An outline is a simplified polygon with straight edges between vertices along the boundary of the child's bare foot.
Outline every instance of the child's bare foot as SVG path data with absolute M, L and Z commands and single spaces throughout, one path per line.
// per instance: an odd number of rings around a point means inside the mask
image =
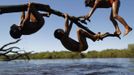
M 101 32 L 98 32 L 95 36 L 97 41 L 99 41 L 101 36 Z
M 108 32 L 101 34 L 99 39 L 102 40 L 107 37 L 117 37 L 117 38 L 121 39 L 120 36 L 121 35 L 113 34 L 112 34 Z
M 117 30 L 113 33 L 116 35 L 121 35 L 121 33 L 120 29 L 115 29 Z
M 132 32 L 132 28 L 130 27 L 126 28 L 126 32 L 125 30 L 124 36 L 126 36 L 131 30 Z

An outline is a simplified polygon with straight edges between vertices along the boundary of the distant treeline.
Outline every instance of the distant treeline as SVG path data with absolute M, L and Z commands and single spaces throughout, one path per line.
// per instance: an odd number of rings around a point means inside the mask
M 50 52 L 47 52 L 33 53 L 29 55 L 31 59 L 69 59 L 84 58 L 134 58 L 134 44 L 129 44 L 128 47 L 128 49 L 108 49 L 100 51 L 95 50 L 86 52 L 87 53 L 82 53 L 82 54 L 74 52 L 66 51 L 55 52 L 57 51 Z
M 100 51 L 95 50 L 86 52 L 87 53 L 82 53 L 82 54 L 74 52 L 64 51 L 57 52 L 55 51 L 51 52 L 47 52 L 35 53 L 30 55 L 31 59 L 63 59 L 68 58 L 66 59 L 70 58 L 68 59 L 72 58 L 71 59 L 75 58 L 73 59 L 78 58 L 134 58 L 134 44 L 129 44 L 128 47 L 128 49 L 108 49 Z

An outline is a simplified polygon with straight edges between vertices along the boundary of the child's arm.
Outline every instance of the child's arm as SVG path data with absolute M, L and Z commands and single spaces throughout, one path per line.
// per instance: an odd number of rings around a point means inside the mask
M 101 0 L 96 0 L 94 4 L 94 5 L 91 10 L 85 17 L 85 19 L 89 19 L 92 15 L 96 9 L 98 4 L 100 1 Z
M 68 36 L 69 36 L 73 23 L 72 21 L 69 23 L 68 15 L 66 13 L 65 15 L 65 32 L 67 35 Z

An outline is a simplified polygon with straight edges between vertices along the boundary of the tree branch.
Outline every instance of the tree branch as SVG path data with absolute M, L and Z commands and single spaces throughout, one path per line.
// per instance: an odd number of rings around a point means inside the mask
M 14 60 L 20 57 L 24 57 L 29 60 L 30 60 L 30 57 L 28 55 L 31 53 L 29 52 L 30 53 L 26 52 L 24 51 L 26 50 L 20 50 L 20 48 L 15 46 L 13 47 L 7 48 L 9 49 L 3 49 L 6 47 L 12 44 L 15 44 L 19 42 L 20 40 L 20 39 L 14 42 L 11 42 L 2 46 L 0 49 L 0 56 L 4 56 L 6 59 L 5 60 L 7 61 Z M 18 50 L 13 50 L 16 49 Z M 23 51 L 23 53 L 21 52 Z
M 12 5 L 4 6 L 0 6 L 0 14 L 8 13 L 19 12 L 26 11 L 28 7 L 28 4 L 24 4 L 20 5 Z M 48 5 L 44 4 L 36 3 L 31 3 L 35 8 L 36 9 L 40 11 L 48 12 L 52 14 L 56 15 L 60 17 L 64 17 L 63 18 L 65 17 L 64 14 L 64 13 L 61 12 L 53 9 Z M 85 30 L 90 33 L 95 34 L 95 33 L 90 30 L 86 27 L 81 24 L 82 23 L 86 24 L 85 23 L 85 21 L 84 23 L 82 19 L 82 21 L 77 17 L 73 16 L 69 16 L 69 20 L 71 20 L 73 22 L 79 27 Z
M 1 50 L 3 50 L 6 46 L 17 43 L 22 39 L 19 39 L 14 42 L 11 42 L 2 46 L 0 49 Z
M 119 35 L 108 33 L 110 32 L 107 32 L 103 34 L 100 36 L 101 41 L 102 40 L 105 38 L 110 37 L 116 37 L 120 39 L 121 39 Z

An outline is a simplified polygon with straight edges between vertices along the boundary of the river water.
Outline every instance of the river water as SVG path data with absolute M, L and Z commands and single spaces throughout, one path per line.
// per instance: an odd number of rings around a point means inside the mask
M 48 59 L 40 60 L 29 60 L 31 61 L 17 60 L 8 62 L 4 61 L 0 61 L 0 75 L 134 75 L 134 59 L 124 58 L 113 58 L 107 59 L 107 58 L 105 59 L 58 59 L 52 60 Z

